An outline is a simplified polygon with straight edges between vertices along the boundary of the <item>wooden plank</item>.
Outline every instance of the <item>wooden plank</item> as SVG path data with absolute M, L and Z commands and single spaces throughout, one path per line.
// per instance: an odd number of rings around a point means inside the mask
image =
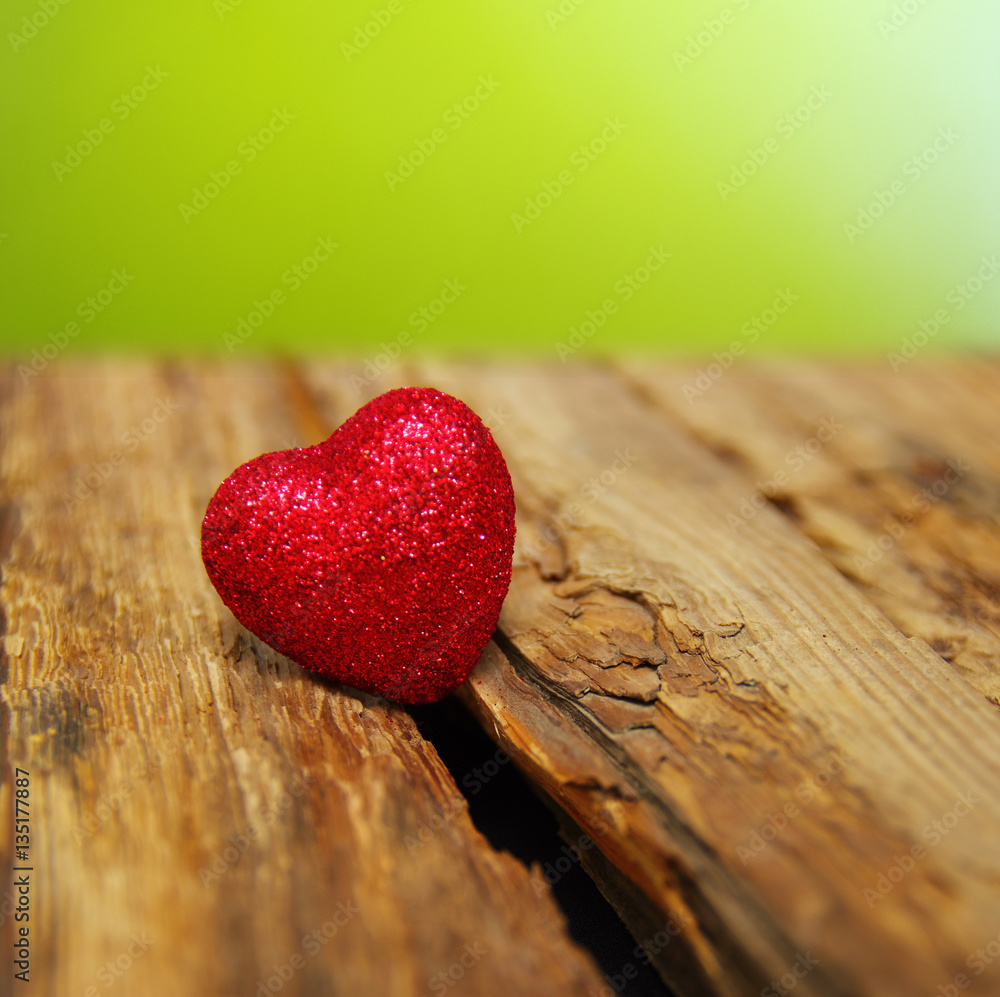
M 517 498 L 519 534 L 514 581 L 501 618 L 501 646 L 490 650 L 463 693 L 492 732 L 645 899 L 641 925 L 680 913 L 689 925 L 659 958 L 682 993 L 754 994 L 790 973 L 798 994 L 912 995 L 963 981 L 965 993 L 990 994 L 1000 989 L 1000 962 L 969 963 L 1000 931 L 1000 722 L 993 704 L 918 637 L 905 634 L 831 564 L 790 518 L 767 505 L 737 531 L 725 517 L 747 490 L 747 479 L 619 375 L 593 368 L 428 364 L 396 371 L 368 386 L 374 394 L 399 380 L 434 385 L 465 399 L 489 421 L 510 464 Z M 321 408 L 343 404 L 349 381 L 345 368 L 311 369 L 309 379 Z M 752 411 L 739 406 L 731 417 L 752 426 Z
M 601 986 L 595 963 L 571 942 L 547 887 L 539 890 L 521 863 L 492 849 L 474 828 L 454 780 L 404 710 L 316 679 L 249 636 L 221 605 L 202 568 L 198 544 L 200 517 L 216 484 L 240 462 L 265 450 L 315 441 L 319 429 L 294 380 L 266 368 L 67 364 L 23 385 L 14 375 L 0 382 L 3 572 L 0 600 L 6 620 L 0 694 L 4 828 L 11 829 L 13 767 L 30 772 L 31 994 L 172 994 L 426 994 L 579 994 Z M 0 943 L 11 952 L 15 920 L 5 915 Z M 5 967 L 0 993 L 13 983 Z
M 913 363 L 896 374 L 857 364 L 757 366 L 732 372 L 699 396 L 690 393 L 697 372 L 626 364 L 623 369 L 638 388 L 744 475 L 745 488 L 730 510 L 736 529 L 767 495 L 849 580 L 906 634 L 922 636 L 971 685 L 1000 708 L 1000 443 L 995 414 L 1000 395 L 1000 363 Z

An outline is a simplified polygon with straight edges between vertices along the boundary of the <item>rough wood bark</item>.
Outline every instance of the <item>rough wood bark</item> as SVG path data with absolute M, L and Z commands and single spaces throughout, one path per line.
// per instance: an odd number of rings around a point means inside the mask
M 263 451 L 315 441 L 321 430 L 293 380 L 260 366 L 221 369 L 114 364 L 55 367 L 24 385 L 13 373 L 1 382 L 0 447 L 4 636 L 0 712 L 4 871 L 11 869 L 13 768 L 29 770 L 31 801 L 31 994 L 64 997 L 69 994 L 204 995 L 382 995 L 457 994 L 579 994 L 601 985 L 594 962 L 571 942 L 547 888 L 538 890 L 521 863 L 492 849 L 473 827 L 455 782 L 403 709 L 320 682 L 249 636 L 222 607 L 200 564 L 199 521 L 215 485 L 239 463 Z M 3 917 L 0 993 L 10 992 L 14 918 Z
M 515 577 L 501 619 L 501 645 L 491 648 L 463 694 L 489 729 L 631 885 L 637 932 L 680 916 L 685 930 L 657 956 L 682 993 L 755 994 L 785 976 L 800 994 L 913 995 L 961 983 L 962 993 L 991 994 L 1000 990 L 1000 960 L 976 958 L 1000 933 L 1000 717 L 986 696 L 994 663 L 986 649 L 974 668 L 955 669 L 915 630 L 901 631 L 887 612 L 908 602 L 876 600 L 834 568 L 797 520 L 767 502 L 736 529 L 726 517 L 753 491 L 745 467 L 733 467 L 728 447 L 706 446 L 648 384 L 606 369 L 428 364 L 397 375 L 460 395 L 488 419 L 511 466 L 520 518 Z M 995 410 L 983 401 L 955 403 L 951 444 L 940 443 L 932 407 L 920 416 L 918 387 L 912 386 L 907 453 L 951 453 L 964 436 L 983 432 Z M 763 410 L 788 420 L 782 395 L 764 388 L 728 411 L 729 436 L 759 436 L 769 451 L 758 466 L 771 467 L 788 449 L 787 433 L 772 441 Z M 321 407 L 344 403 L 350 369 L 311 370 L 310 383 Z M 853 470 L 870 471 L 869 451 L 847 448 L 831 473 L 830 493 L 847 488 Z M 967 494 L 997 495 L 997 470 L 984 461 L 964 480 Z M 958 532 L 943 541 L 943 562 L 964 543 L 963 525 L 950 515 L 937 528 Z M 974 534 L 995 545 L 997 523 L 982 515 Z M 997 612 L 997 590 L 980 588 L 986 614 Z M 953 398 L 974 373 L 954 371 Z M 892 515 L 892 495 L 871 516 Z M 373 394 L 393 384 L 390 379 L 367 386 Z

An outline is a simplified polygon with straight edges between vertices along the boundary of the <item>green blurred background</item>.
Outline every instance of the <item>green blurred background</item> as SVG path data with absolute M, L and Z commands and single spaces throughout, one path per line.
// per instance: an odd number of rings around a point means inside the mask
M 945 348 L 994 345 L 1000 328 L 1000 283 L 993 255 L 1000 252 L 1000 8 L 994 0 L 804 3 L 800 0 L 713 0 L 672 5 L 644 0 L 516 0 L 495 3 L 372 0 L 325 5 L 283 0 L 176 0 L 168 6 L 76 0 L 7 0 L 1 15 L 2 155 L 0 171 L 0 344 L 5 352 L 143 350 L 249 355 L 262 350 L 346 352 L 363 358 L 384 350 L 527 352 L 551 357 L 625 351 L 712 352 L 738 342 L 755 351 L 893 350 L 916 334 Z

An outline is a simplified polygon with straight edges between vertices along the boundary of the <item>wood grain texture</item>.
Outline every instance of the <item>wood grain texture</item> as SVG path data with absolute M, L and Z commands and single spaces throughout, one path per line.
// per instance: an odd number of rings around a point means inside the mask
M 1000 960 L 976 962 L 975 951 L 997 940 L 1000 924 L 1000 714 L 988 697 L 996 668 L 984 626 L 979 657 L 958 669 L 897 616 L 909 602 L 851 578 L 780 503 L 765 502 L 736 529 L 727 517 L 754 488 L 739 452 L 761 447 L 756 470 L 782 460 L 790 439 L 767 421 L 810 427 L 815 412 L 798 416 L 779 390 L 809 398 L 813 385 L 782 371 L 711 425 L 729 427 L 724 443 L 662 401 L 657 385 L 678 378 L 671 369 L 616 372 L 597 368 L 429 365 L 400 370 L 365 389 L 375 394 L 399 381 L 432 384 L 466 399 L 490 423 L 512 469 L 519 517 L 514 580 L 501 617 L 499 645 L 490 650 L 462 694 L 494 735 L 620 872 L 637 933 L 681 919 L 686 929 L 656 956 L 681 993 L 755 994 L 784 977 L 802 994 L 908 995 L 934 992 L 960 978 L 967 994 L 1000 991 Z M 992 418 L 992 395 L 957 400 L 982 375 L 970 367 L 942 373 L 954 412 L 947 440 L 931 406 L 921 421 L 918 387 L 909 386 L 906 453 L 948 454 L 969 434 L 982 433 Z M 869 474 L 897 403 L 889 398 L 876 415 L 855 421 L 856 442 L 812 470 L 846 509 L 857 472 Z M 996 544 L 997 472 L 985 459 L 963 475 L 961 493 L 981 496 L 974 528 L 983 545 Z M 348 394 L 348 370 L 311 368 L 308 381 L 321 409 L 333 413 Z M 944 564 L 970 524 L 950 513 L 935 529 L 957 533 L 942 542 Z M 891 515 L 900 496 L 867 493 L 874 519 Z M 980 586 L 984 617 L 997 613 L 997 589 Z M 954 572 L 972 574 L 990 567 L 956 557 Z
M 996 414 L 1000 398 L 1000 365 L 993 363 L 936 366 L 920 364 L 893 374 L 858 365 L 823 366 L 792 364 L 733 372 L 700 396 L 684 390 L 695 382 L 696 370 L 651 371 L 633 363 L 625 371 L 653 403 L 684 424 L 692 434 L 742 474 L 746 488 L 730 510 L 736 524 L 764 498 L 791 518 L 798 530 L 818 545 L 823 554 L 906 634 L 921 636 L 975 688 L 1000 707 L 1000 622 L 996 594 L 1000 588 L 1000 436 Z
M 398 364 L 373 381 L 355 364 L 328 362 L 289 367 L 65 366 L 31 382 L 3 381 L 0 417 L 0 604 L 7 620 L 0 705 L 5 768 L 0 808 L 11 813 L 10 765 L 32 771 L 36 993 L 104 992 L 100 968 L 127 952 L 133 934 L 152 940 L 114 985 L 117 994 L 250 993 L 296 953 L 304 959 L 280 993 L 422 994 L 472 946 L 485 949 L 449 994 L 600 992 L 594 963 L 570 942 L 546 886 L 566 869 L 525 866 L 489 848 L 471 825 L 456 783 L 403 709 L 314 679 L 249 636 L 218 603 L 196 548 L 200 517 L 215 485 L 238 463 L 264 450 L 317 442 L 368 398 L 400 383 L 431 384 L 467 400 L 491 427 L 511 467 L 519 515 L 514 577 L 496 637 L 459 696 L 557 809 L 567 843 L 566 863 L 587 867 L 637 936 L 633 963 L 651 959 L 682 995 L 813 995 L 931 995 L 961 979 L 962 994 L 1000 993 L 1000 959 L 976 959 L 1000 938 L 1000 711 L 997 707 L 1000 484 L 996 364 L 913 365 L 897 379 L 870 367 L 766 366 L 728 374 L 690 402 L 683 392 L 698 370 L 677 365 Z M 303 940 L 326 924 L 337 931 L 312 951 Z M 836 426 L 813 448 L 824 417 Z
M 580 994 L 601 984 L 594 961 L 571 942 L 547 887 L 540 890 L 520 861 L 493 850 L 472 825 L 456 783 L 404 709 L 315 679 L 247 634 L 222 606 L 203 571 L 198 544 L 201 515 L 214 488 L 237 464 L 263 451 L 314 441 L 318 426 L 293 377 L 260 365 L 230 368 L 117 364 L 65 366 L 23 384 L 15 375 L 3 380 L 0 426 L 4 636 L 0 711 L 3 739 L 3 859 L 10 870 L 12 768 L 27 768 L 31 781 L 31 995 L 210 995 L 415 995 L 446 992 L 456 994 Z M 3 916 L 2 950 L 12 951 L 14 918 Z M 0 992 L 11 992 L 12 978 L 5 957 Z

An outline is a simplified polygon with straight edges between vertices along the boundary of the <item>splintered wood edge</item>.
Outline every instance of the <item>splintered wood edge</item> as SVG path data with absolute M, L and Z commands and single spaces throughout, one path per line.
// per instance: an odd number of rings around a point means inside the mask
M 507 651 L 491 641 L 470 679 L 459 689 L 459 697 L 518 766 L 550 796 L 584 868 L 590 872 L 639 942 L 647 956 L 682 997 L 695 997 L 710 992 L 726 997 L 739 997 L 760 988 L 769 968 L 789 966 L 796 957 L 796 944 L 782 933 L 769 914 L 738 881 L 724 874 L 679 815 L 667 814 L 648 788 L 617 765 L 593 735 L 572 721 L 525 660 L 501 637 Z M 663 932 L 673 941 L 654 941 Z M 837 993 L 837 988 L 827 988 L 816 993 Z

